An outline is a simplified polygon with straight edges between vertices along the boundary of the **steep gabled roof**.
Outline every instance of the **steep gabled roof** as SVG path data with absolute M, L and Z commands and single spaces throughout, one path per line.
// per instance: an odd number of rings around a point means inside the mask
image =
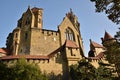
M 77 48 L 79 48 L 76 43 L 70 40 L 66 40 L 66 47 Z
M 90 45 L 91 45 L 95 48 L 103 48 L 105 47 L 91 40 L 90 41 Z
M 54 51 L 46 56 L 50 57 L 49 58 L 53 57 L 53 56 L 64 49 L 64 45 L 58 48 Z

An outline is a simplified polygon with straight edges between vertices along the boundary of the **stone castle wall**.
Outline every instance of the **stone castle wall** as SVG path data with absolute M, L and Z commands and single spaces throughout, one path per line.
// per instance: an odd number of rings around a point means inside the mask
M 30 50 L 30 54 L 33 55 L 47 55 L 54 51 L 58 48 L 60 47 L 59 34 L 58 32 L 54 31 L 49 31 L 41 29 L 32 29 L 31 32 L 31 39 L 30 46 L 31 44 Z
M 42 73 L 44 74 L 44 73 L 51 76 L 51 74 L 54 78 L 55 77 L 57 76 L 57 80 L 59 76 L 59 78 L 62 78 L 61 76 L 63 76 L 63 66 L 62 61 L 59 60 L 59 62 L 57 57 L 59 56 L 60 57 L 61 56 L 57 55 L 56 56 L 50 59 L 41 60 L 43 59 L 39 60 L 35 59 L 37 60 L 31 59 L 27 59 L 25 60 L 31 64 L 37 64 L 39 67 Z M 15 59 L 11 60 L 6 60 L 3 62 L 8 64 L 8 66 L 12 66 L 13 64 L 17 62 L 18 59 Z M 61 80 L 63 79 L 59 79 Z M 59 58 L 59 59 L 60 59 L 61 58 Z

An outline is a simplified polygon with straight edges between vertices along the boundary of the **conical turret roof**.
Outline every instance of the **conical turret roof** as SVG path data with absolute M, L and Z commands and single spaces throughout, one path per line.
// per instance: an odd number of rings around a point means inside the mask
M 109 33 L 105 31 L 105 34 L 103 39 L 104 41 L 112 39 L 114 39 Z

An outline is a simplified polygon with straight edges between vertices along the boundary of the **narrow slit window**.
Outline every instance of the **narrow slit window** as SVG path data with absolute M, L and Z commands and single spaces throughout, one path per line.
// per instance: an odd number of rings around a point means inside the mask
M 28 38 L 28 33 L 25 33 L 25 40 L 29 39 Z

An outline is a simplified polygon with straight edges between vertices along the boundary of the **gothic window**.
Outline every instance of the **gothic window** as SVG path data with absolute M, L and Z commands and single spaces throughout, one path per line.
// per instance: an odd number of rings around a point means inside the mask
M 72 29 L 68 28 L 67 28 L 65 32 L 65 34 L 66 40 L 70 40 L 75 41 L 74 33 L 73 33 Z

